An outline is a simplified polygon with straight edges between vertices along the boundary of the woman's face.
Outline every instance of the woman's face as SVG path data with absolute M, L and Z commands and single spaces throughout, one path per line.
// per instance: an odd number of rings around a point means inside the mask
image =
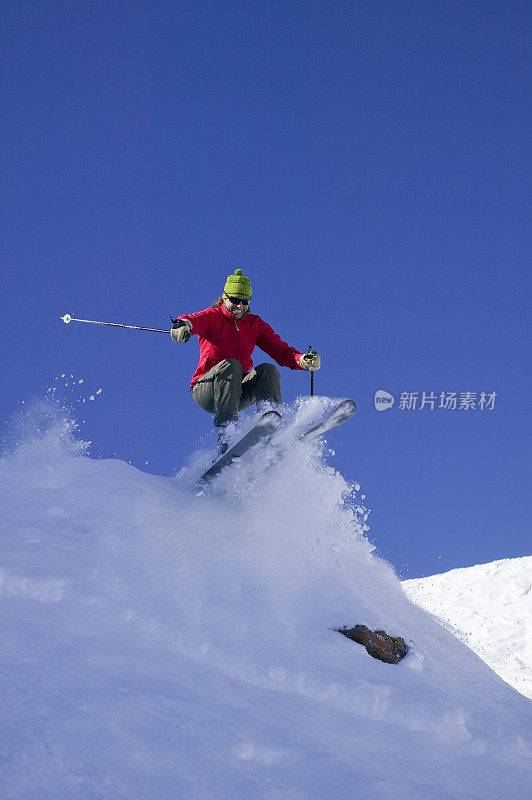
M 225 308 L 229 311 L 236 320 L 240 320 L 248 310 L 248 305 L 244 305 L 241 301 L 235 302 L 236 298 L 230 299 L 225 297 L 224 302 Z

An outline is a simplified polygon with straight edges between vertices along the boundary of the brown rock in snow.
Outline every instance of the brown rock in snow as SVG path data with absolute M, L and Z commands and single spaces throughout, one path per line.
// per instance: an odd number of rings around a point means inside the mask
M 386 663 L 395 664 L 402 660 L 409 650 L 409 648 L 402 637 L 393 637 L 389 635 L 383 630 L 371 631 L 366 625 L 356 625 L 352 628 L 348 628 L 344 627 L 337 630 L 345 636 L 360 644 L 364 645 L 368 653 L 373 657 Z

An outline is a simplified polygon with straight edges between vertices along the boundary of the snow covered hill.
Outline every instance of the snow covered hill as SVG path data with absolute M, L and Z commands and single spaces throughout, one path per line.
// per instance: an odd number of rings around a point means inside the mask
M 326 464 L 319 443 L 310 447 L 287 439 L 287 457 L 268 470 L 274 450 L 255 452 L 223 474 L 209 493 L 197 495 L 191 483 L 211 454 L 197 452 L 188 470 L 171 479 L 146 474 L 121 461 L 90 459 L 74 436 L 72 421 L 49 412 L 0 463 L 1 572 L 0 615 L 2 796 L 14 800 L 209 800 L 353 800 L 523 800 L 532 780 L 530 755 L 531 703 L 496 676 L 476 655 L 407 598 L 391 568 L 375 557 L 364 533 L 364 510 L 350 483 Z M 405 637 L 412 649 L 399 665 L 382 664 L 332 628 L 360 623 Z M 327 403 L 314 399 L 294 410 L 295 425 L 316 418 Z
M 462 569 L 455 569 L 446 573 L 419 579 L 404 581 L 402 585 L 411 600 L 440 619 L 444 625 L 473 650 L 501 677 L 524 695 L 532 699 L 532 556 L 506 559 Z

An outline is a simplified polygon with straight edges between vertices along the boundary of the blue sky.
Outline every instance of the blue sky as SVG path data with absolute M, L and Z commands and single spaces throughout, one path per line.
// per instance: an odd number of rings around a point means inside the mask
M 228 273 L 241 265 L 253 281 L 253 307 L 290 343 L 304 350 L 310 342 L 322 355 L 324 365 L 316 377 L 317 393 L 357 400 L 357 418 L 332 441 L 337 468 L 361 485 L 371 512 L 371 537 L 404 578 L 530 552 L 530 248 L 528 206 L 530 182 L 530 5 L 522 2 L 126 2 L 19 2 L 2 3 L 2 291 L 1 340 L 4 368 L 1 420 L 53 387 L 75 406 L 96 456 L 121 456 L 141 468 L 166 476 L 203 442 L 211 423 L 187 391 L 197 360 L 197 342 L 179 348 L 162 335 L 60 323 L 61 314 L 166 328 L 171 315 L 204 308 L 220 293 Z M 497 392 L 494 410 L 400 409 L 400 393 Z M 282 370 L 285 401 L 308 392 L 308 375 Z M 392 410 L 377 413 L 372 396 L 381 387 L 398 398 Z M 85 383 L 65 387 L 62 372 Z M 76 403 L 103 388 L 94 401 Z

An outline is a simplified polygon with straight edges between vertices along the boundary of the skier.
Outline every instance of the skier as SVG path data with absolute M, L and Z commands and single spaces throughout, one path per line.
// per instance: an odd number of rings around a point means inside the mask
M 261 317 L 250 312 L 249 305 L 252 292 L 250 279 L 244 275 L 242 269 L 237 269 L 234 274 L 228 276 L 223 293 L 208 309 L 177 317 L 170 332 L 172 341 L 186 343 L 195 334 L 199 336 L 200 359 L 190 387 L 194 401 L 204 410 L 214 415 L 214 425 L 219 429 L 218 438 L 220 455 L 226 451 L 228 446 L 225 436 L 228 423 L 237 420 L 239 411 L 247 409 L 255 402 L 259 408 L 263 402 L 282 404 L 280 374 L 274 365 L 265 363 L 254 367 L 251 356 L 256 345 L 280 365 L 295 370 L 315 371 L 320 368 L 321 356 L 314 351 L 304 354 L 285 343 Z

